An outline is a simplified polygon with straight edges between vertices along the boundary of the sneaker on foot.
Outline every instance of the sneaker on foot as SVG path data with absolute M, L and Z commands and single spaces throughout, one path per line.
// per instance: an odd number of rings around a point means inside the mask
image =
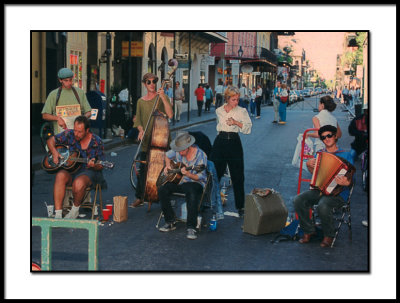
M 159 227 L 159 231 L 164 232 L 168 232 L 176 229 L 176 227 L 175 223 L 166 223 L 165 225 L 160 228 Z
M 366 220 L 362 220 L 362 225 L 368 227 L 368 221 Z
M 187 238 L 190 239 L 197 239 L 196 230 L 194 229 L 187 229 Z
M 77 211 L 72 211 L 72 210 L 63 218 L 68 219 L 75 219 L 77 218 L 79 214 L 79 210 Z
M 256 116 L 256 119 L 260 119 L 260 116 Z

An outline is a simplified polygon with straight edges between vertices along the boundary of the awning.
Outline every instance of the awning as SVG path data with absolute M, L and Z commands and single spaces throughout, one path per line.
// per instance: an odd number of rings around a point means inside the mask
M 242 58 L 241 63 L 241 64 L 254 63 L 263 63 L 271 66 L 276 67 L 277 65 L 265 59 L 257 59 L 243 60 Z

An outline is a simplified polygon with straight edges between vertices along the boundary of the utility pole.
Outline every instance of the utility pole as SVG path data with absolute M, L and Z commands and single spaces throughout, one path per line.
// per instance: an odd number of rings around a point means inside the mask
M 107 60 L 106 78 L 107 88 L 106 86 L 107 94 L 107 99 L 106 120 L 106 125 L 104 137 L 109 140 L 108 135 L 111 135 L 111 131 L 110 110 L 110 100 L 111 96 L 110 91 L 110 65 L 111 45 L 111 33 L 107 31 L 106 36 L 106 50 L 105 52 Z

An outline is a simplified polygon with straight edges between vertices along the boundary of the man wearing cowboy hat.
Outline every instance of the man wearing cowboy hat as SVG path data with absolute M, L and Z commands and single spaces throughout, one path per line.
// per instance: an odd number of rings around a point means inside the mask
M 171 205 L 171 197 L 172 193 L 184 193 L 186 197 L 187 209 L 187 239 L 197 239 L 196 231 L 197 219 L 200 199 L 207 180 L 206 169 L 200 171 L 194 170 L 188 170 L 184 167 L 180 170 L 183 176 L 179 184 L 169 182 L 165 184 L 158 189 L 161 205 L 165 220 L 165 225 L 158 230 L 166 232 L 176 229 L 175 223 L 176 217 Z M 170 143 L 172 149 L 165 154 L 165 165 L 164 172 L 166 175 L 171 168 L 171 160 L 179 163 L 183 163 L 186 167 L 193 166 L 207 165 L 207 155 L 195 144 L 195 138 L 187 132 L 182 132 L 177 134 L 176 138 Z

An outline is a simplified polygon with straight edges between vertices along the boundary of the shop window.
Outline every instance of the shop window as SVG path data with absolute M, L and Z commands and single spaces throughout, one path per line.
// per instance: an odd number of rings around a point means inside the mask
M 205 72 L 204 71 L 200 71 L 200 83 L 203 84 L 205 83 Z

